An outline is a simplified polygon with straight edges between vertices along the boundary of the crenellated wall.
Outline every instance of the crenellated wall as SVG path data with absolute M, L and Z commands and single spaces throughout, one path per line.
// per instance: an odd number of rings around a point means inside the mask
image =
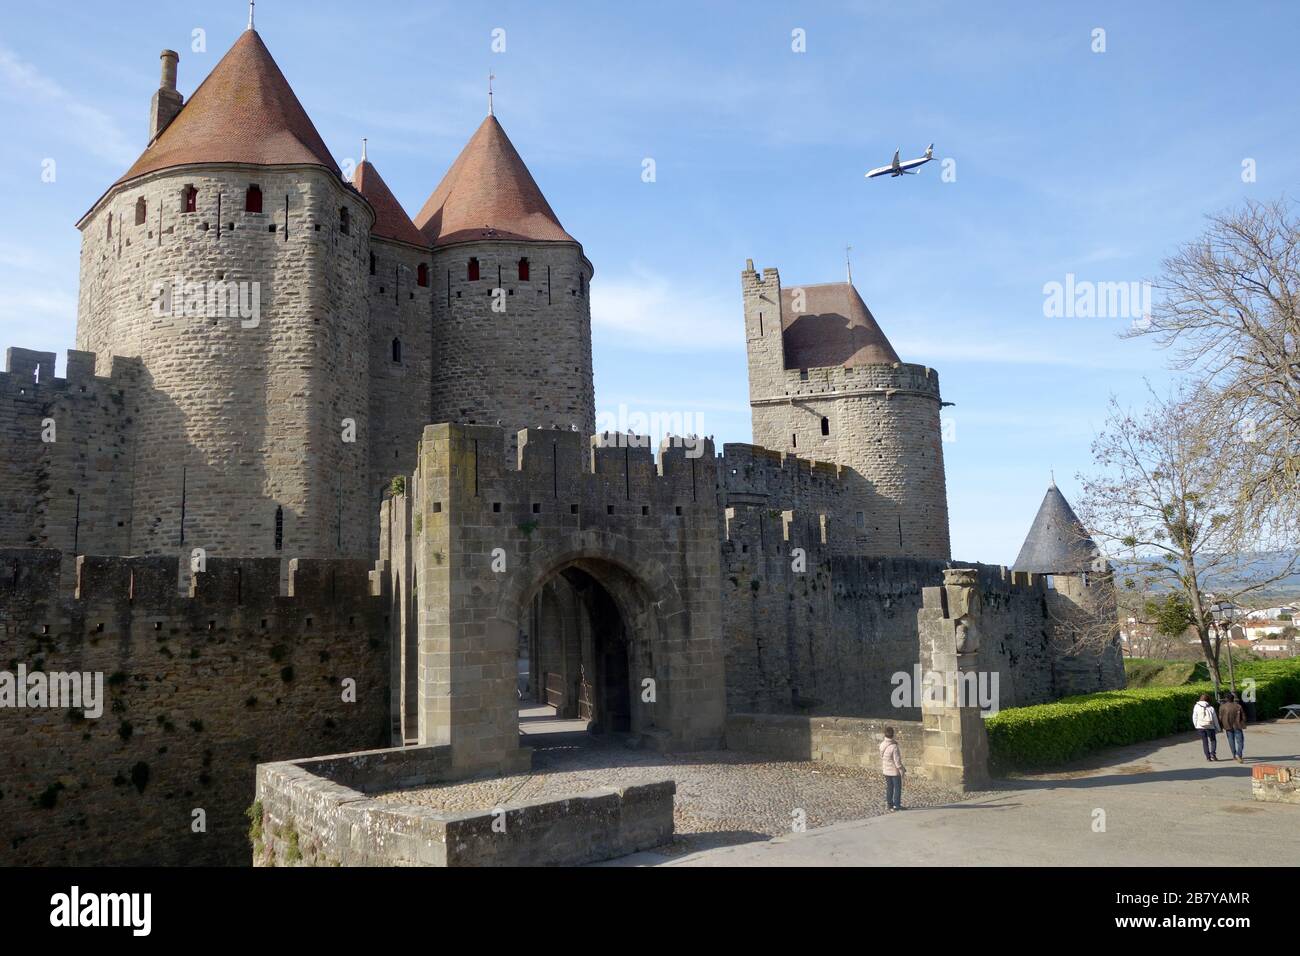
M 801 713 L 838 716 L 920 718 L 917 706 L 895 707 L 893 675 L 911 672 L 921 657 L 917 621 L 925 587 L 939 586 L 952 561 L 910 557 L 873 557 L 857 526 L 849 469 L 799 459 L 753 446 L 728 444 L 718 462 L 722 584 L 721 595 L 729 713 Z M 1083 598 L 1066 605 L 1066 595 L 1085 590 L 1082 580 L 1056 576 L 1054 591 L 1043 576 L 1012 572 L 1002 567 L 965 564 L 977 568 L 987 634 L 978 659 L 981 671 L 998 675 L 999 707 L 1040 703 L 1070 694 L 1124 686 L 1115 648 L 1084 644 L 1064 629 L 1069 613 Z
M 282 571 L 279 559 L 208 560 L 206 571 L 189 576 L 187 593 L 179 592 L 175 558 L 64 557 L 58 551 L 4 549 L 0 551 L 0 671 L 99 672 L 106 700 L 98 720 L 68 708 L 0 708 L 0 865 L 243 864 L 248 856 L 246 807 L 251 803 L 257 762 L 383 745 L 388 739 L 388 666 L 384 577 L 356 560 L 294 560 Z M 344 701 L 345 679 L 355 681 L 355 702 Z M 205 811 L 206 832 L 195 832 L 196 808 Z
M 133 468 L 137 437 L 136 400 L 141 372 L 139 361 L 115 358 L 108 376 L 96 377 L 94 353 L 68 352 L 66 377 L 55 378 L 55 354 L 8 348 L 0 382 L 0 543 L 36 548 L 54 548 L 68 552 L 129 553 L 132 527 Z

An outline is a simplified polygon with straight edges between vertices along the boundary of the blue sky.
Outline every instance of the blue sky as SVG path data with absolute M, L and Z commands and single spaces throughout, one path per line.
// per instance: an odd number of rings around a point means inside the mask
M 1053 281 L 1133 282 L 1155 275 L 1162 257 L 1199 232 L 1206 212 L 1288 192 L 1300 173 L 1300 133 L 1293 117 L 1300 7 L 1290 3 L 764 3 L 297 3 L 263 0 L 256 13 L 259 31 L 339 161 L 355 158 L 366 135 L 370 157 L 411 214 L 417 210 L 486 112 L 486 74 L 496 73 L 497 114 L 569 232 L 580 239 L 597 270 L 592 292 L 598 410 L 692 414 L 719 441 L 750 441 L 739 279 L 746 258 L 780 269 L 785 285 L 839 280 L 850 243 L 855 283 L 902 358 L 939 369 L 953 440 L 945 444 L 954 556 L 992 562 L 1013 561 L 1053 470 L 1071 498 L 1110 394 L 1140 402 L 1144 377 L 1164 382 L 1166 357 L 1144 341 L 1119 340 L 1125 318 L 1045 318 L 1043 285 Z M 160 48 L 180 51 L 180 89 L 190 94 L 245 26 L 245 3 L 203 2 L 11 5 L 0 41 L 0 126 L 7 131 L 7 174 L 0 192 L 0 344 L 64 351 L 74 345 L 79 237 L 73 223 L 143 149 Z M 911 178 L 865 181 L 862 174 L 901 147 L 906 159 L 930 143 L 955 164 L 956 180 L 943 183 L 938 162 Z M 206 30 L 206 53 L 191 49 L 194 29 Z M 806 53 L 791 50 L 795 28 L 806 31 Z M 505 30 L 505 52 L 490 51 L 495 28 Z M 1255 160 L 1256 182 L 1241 181 L 1245 159 Z M 644 159 L 655 160 L 656 181 L 642 182 Z M 55 182 L 41 181 L 46 159 L 57 162 Z M 1096 28 L 1105 29 L 1105 53 L 1092 52 Z

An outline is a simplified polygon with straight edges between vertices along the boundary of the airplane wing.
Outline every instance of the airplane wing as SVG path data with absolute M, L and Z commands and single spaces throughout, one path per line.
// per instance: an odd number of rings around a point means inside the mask
M 900 165 L 900 156 L 901 148 L 896 150 L 891 165 L 893 169 L 898 169 Z

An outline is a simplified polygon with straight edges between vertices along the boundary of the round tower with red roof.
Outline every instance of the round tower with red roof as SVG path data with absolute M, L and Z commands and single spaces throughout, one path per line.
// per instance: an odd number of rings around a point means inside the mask
M 102 374 L 114 355 L 140 358 L 145 384 L 123 410 L 136 429 L 129 514 L 124 517 L 132 553 L 172 553 L 200 548 L 218 554 L 320 557 L 369 553 L 376 501 L 369 479 L 371 343 L 367 303 L 372 205 L 348 183 L 261 38 L 250 26 L 185 103 L 175 89 L 176 54 L 163 53 L 162 87 L 154 99 L 150 141 L 141 156 L 83 217 L 77 347 L 95 353 Z
M 489 113 L 413 221 L 434 250 L 433 326 L 435 355 L 431 420 L 505 426 L 513 444 L 514 432 L 525 427 L 557 428 L 591 435 L 595 428 L 589 292 L 593 269 L 579 242 L 565 231 L 496 117 Z

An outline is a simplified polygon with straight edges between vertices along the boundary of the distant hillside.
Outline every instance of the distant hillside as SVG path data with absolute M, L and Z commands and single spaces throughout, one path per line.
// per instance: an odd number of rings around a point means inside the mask
M 1247 603 L 1254 605 L 1285 603 L 1300 600 L 1300 571 L 1294 571 L 1269 586 L 1251 594 Z M 1286 568 L 1292 557 L 1288 552 L 1270 552 L 1242 557 L 1238 563 L 1245 571 L 1241 578 L 1256 579 L 1276 575 Z M 1243 581 L 1230 573 L 1206 575 L 1203 587 L 1210 592 L 1220 591 L 1230 593 L 1242 585 Z M 1135 565 L 1116 562 L 1114 565 L 1119 584 L 1127 576 L 1136 576 Z M 1154 586 L 1153 591 L 1165 591 L 1168 587 Z

